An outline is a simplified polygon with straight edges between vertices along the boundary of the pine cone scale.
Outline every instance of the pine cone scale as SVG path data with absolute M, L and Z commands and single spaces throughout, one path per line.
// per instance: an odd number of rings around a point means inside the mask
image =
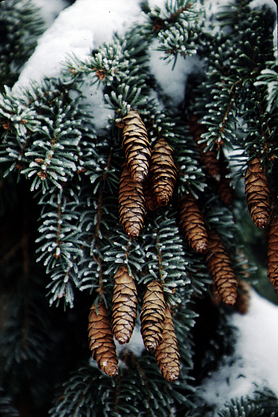
M 173 195 L 173 191 L 177 176 L 177 170 L 172 156 L 173 152 L 172 149 L 164 138 L 160 138 L 155 144 L 152 151 L 151 155 L 150 168 L 150 185 L 151 191 L 154 197 L 155 202 L 160 206 L 166 206 L 169 202 Z
M 180 361 L 179 363 L 180 355 L 178 349 L 178 344 L 174 329 L 170 308 L 167 306 L 165 309 L 165 315 L 164 326 L 162 335 L 162 339 L 155 351 L 156 360 L 162 374 L 165 379 L 171 382 L 175 381 L 179 377 L 180 371 Z
M 163 290 L 161 283 L 157 281 L 153 281 L 147 285 L 147 288 L 143 298 L 142 310 L 140 315 L 141 325 L 141 331 L 145 347 L 147 351 L 153 352 L 162 338 L 162 333 L 164 324 L 165 316 L 165 304 Z
M 179 226 L 183 234 L 186 238 L 189 244 L 196 252 L 202 253 L 207 249 L 208 235 L 205 226 L 203 216 L 198 206 L 195 198 L 190 194 L 181 197 L 178 202 L 178 206 Z
M 129 235 L 133 237 L 137 237 L 140 233 L 143 226 L 145 214 L 145 199 L 142 185 L 132 179 L 125 163 L 122 168 L 121 179 L 120 177 L 119 194 L 118 202 L 119 206 L 119 217 L 120 222 L 124 228 L 125 232 Z
M 209 236 L 208 245 L 206 255 L 206 260 L 208 264 L 209 270 L 213 279 L 214 285 L 218 293 L 225 304 L 230 305 L 235 304 L 237 297 L 237 291 L 238 281 L 236 277 L 232 268 L 231 262 L 223 244 L 222 243 L 218 234 L 214 231 L 210 231 Z
M 103 303 L 100 301 L 97 307 L 97 312 L 94 304 L 91 308 L 89 316 L 88 320 L 89 320 L 88 328 L 89 346 L 93 357 L 97 362 L 99 368 L 108 375 L 112 377 L 118 374 L 118 361 L 114 342 L 107 311 Z
M 123 131 L 123 136 L 122 145 L 125 154 L 127 166 L 133 180 L 140 183 L 144 181 L 148 174 L 149 168 L 149 162 L 151 155 L 151 151 L 147 131 L 143 122 L 137 111 L 131 110 L 123 119 L 124 126 Z
M 278 294 L 278 217 L 272 214 L 269 225 L 268 236 L 268 244 L 267 257 L 268 261 L 267 268 L 267 276 L 269 277 L 272 284 L 277 294 Z
M 128 343 L 131 337 L 134 328 L 137 315 L 137 291 L 133 276 L 129 274 L 126 265 L 121 265 L 114 276 L 114 284 L 112 306 L 112 331 L 117 341 L 121 344 Z
M 270 210 L 269 193 L 268 185 L 265 166 L 262 167 L 260 160 L 257 156 L 248 162 L 248 167 L 245 178 L 245 187 L 246 199 L 249 211 L 252 219 L 255 225 L 260 228 L 265 228 L 268 223 Z

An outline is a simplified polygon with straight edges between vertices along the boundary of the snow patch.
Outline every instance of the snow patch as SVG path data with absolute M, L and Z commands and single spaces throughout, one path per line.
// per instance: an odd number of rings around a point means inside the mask
M 67 5 L 67 3 L 63 0 L 33 0 L 34 3 L 36 7 L 38 7 L 46 25 L 46 27 L 50 27 L 53 22 L 57 16 Z
M 193 72 L 199 72 L 203 65 L 197 56 L 192 56 L 184 58 L 179 56 L 174 67 L 173 68 L 173 63 L 166 62 L 163 58 L 163 53 L 157 50 L 159 43 L 156 39 L 152 44 L 150 52 L 150 69 L 155 77 L 157 82 L 165 95 L 169 97 L 173 105 L 176 106 L 184 100 L 186 82 L 189 74 Z
M 140 325 L 136 324 L 132 335 L 130 340 L 128 344 L 121 345 L 115 340 L 116 347 L 117 351 L 117 355 L 120 356 L 121 352 L 127 349 L 128 350 L 132 352 L 136 357 L 140 357 L 145 349 L 142 337 L 140 330 Z
M 278 333 L 277 329 L 278 317 L 278 307 L 260 296 L 252 289 L 249 312 L 244 315 L 236 313 L 230 318 L 230 324 L 238 329 L 237 340 L 233 356 L 225 359 L 220 369 L 214 373 L 204 381 L 201 387 L 202 396 L 208 404 L 213 405 L 220 409 L 228 401 L 232 398 L 249 395 L 251 397 L 256 389 L 262 390 L 266 386 L 278 396 L 278 361 L 277 357 L 278 345 Z
M 61 11 L 59 15 L 51 26 L 44 33 L 38 40 L 38 45 L 34 53 L 26 64 L 18 80 L 13 89 L 14 92 L 20 92 L 21 87 L 28 86 L 31 80 L 39 82 L 43 77 L 58 77 L 60 73 L 63 63 L 69 55 L 74 55 L 83 61 L 91 52 L 93 48 L 98 48 L 102 43 L 111 41 L 114 32 L 118 32 L 120 36 L 123 36 L 128 27 L 143 18 L 139 4 L 140 0 L 132 0 L 120 3 L 114 0 L 77 0 L 73 5 Z M 48 11 L 51 15 L 51 6 Z

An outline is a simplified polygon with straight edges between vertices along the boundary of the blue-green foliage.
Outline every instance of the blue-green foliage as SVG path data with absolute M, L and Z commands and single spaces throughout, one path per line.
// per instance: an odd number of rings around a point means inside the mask
M 197 11 L 197 1 L 172 0 L 166 2 L 165 9 L 150 8 L 145 1 L 142 5 L 146 19 L 143 24 L 129 29 L 122 39 L 115 33 L 111 42 L 102 45 L 83 61 L 73 57 L 68 59 L 59 79 L 45 79 L 39 84 L 33 84 L 16 95 L 8 86 L 0 96 L 0 170 L 4 185 L 24 180 L 33 196 L 37 211 L 36 260 L 46 273 L 49 304 L 59 306 L 61 300 L 75 310 L 78 297 L 87 293 L 94 304 L 102 297 L 110 314 L 114 275 L 121 264 L 125 264 L 134 277 L 138 291 L 139 312 L 146 285 L 156 278 L 163 283 L 166 303 L 171 306 L 181 357 L 181 376 L 173 385 L 163 379 L 152 356 L 145 353 L 138 357 L 128 350 L 121 350 L 119 374 L 115 379 L 108 378 L 93 366 L 83 366 L 71 376 L 50 412 L 50 416 L 163 416 L 178 415 L 179 405 L 186 415 L 196 416 L 190 396 L 196 393 L 188 375 L 193 366 L 193 344 L 191 332 L 197 316 L 191 299 L 203 298 L 212 283 L 204 255 L 195 253 L 188 245 L 178 226 L 177 201 L 184 194 L 190 192 L 200 201 L 207 228 L 217 230 L 230 256 L 237 276 L 243 278 L 252 271 L 243 253 L 241 230 L 235 224 L 234 208 L 224 206 L 217 195 L 214 183 L 200 164 L 200 153 L 187 127 L 187 118 L 193 111 L 208 130 L 202 137 L 207 150 L 230 151 L 236 147 L 242 151 L 240 163 L 244 172 L 247 160 L 255 153 L 266 163 L 277 157 L 277 75 L 273 60 L 271 29 L 272 15 L 267 8 L 251 9 L 245 1 L 228 5 L 218 17 L 223 27 L 209 33 L 202 10 Z M 158 138 L 164 137 L 172 148 L 178 176 L 172 200 L 169 205 L 154 212 L 146 212 L 143 230 L 138 238 L 132 239 L 125 234 L 118 217 L 118 192 L 121 168 L 124 161 L 122 145 L 122 118 L 132 109 L 137 110 L 145 125 L 152 146 Z M 193 90 L 194 100 L 175 109 L 163 95 L 149 67 L 150 53 L 155 44 L 165 60 L 174 65 L 177 59 L 185 60 L 196 53 L 202 61 L 202 82 Z M 12 319 L 3 336 L 8 366 L 22 359 L 42 362 L 45 352 L 39 345 L 47 333 L 32 297 L 30 307 L 32 318 L 38 321 L 39 332 L 30 333 L 31 344 L 22 352 L 19 321 L 21 304 L 14 309 Z M 96 129 L 89 102 L 90 91 L 96 88 L 103 93 L 103 100 L 112 115 L 105 126 Z M 239 399 L 221 413 L 221 417 L 261 415 L 261 408 Z M 273 166 L 269 163 L 267 173 L 271 176 Z M 28 296 L 23 292 L 23 306 Z M 16 343 L 8 344 L 11 336 Z
M 11 86 L 16 80 L 23 65 L 31 55 L 35 49 L 37 38 L 42 34 L 44 27 L 44 23 L 35 4 L 29 0 L 10 0 L 0 2 L 0 90 L 2 90 L 4 84 Z
M 269 389 L 265 388 L 265 389 L 261 391 L 257 391 L 253 397 L 244 397 L 233 399 L 225 405 L 225 408 L 221 409 L 218 414 L 219 417 L 258 417 L 260 416 L 273 417 L 277 415 L 278 409 L 278 400 L 276 395 Z
M 13 417 L 19 417 L 19 415 L 18 411 L 14 408 L 12 400 L 10 397 L 11 396 L 6 395 L 6 394 L 2 388 L 0 390 L 0 411 L 2 416 Z
M 200 52 L 205 52 L 205 62 L 207 66 L 206 78 L 199 88 L 202 95 L 197 99 L 195 111 L 199 114 L 208 131 L 202 135 L 208 149 L 224 147 L 231 150 L 236 146 L 242 148 L 248 155 L 261 153 L 264 162 L 269 156 L 269 147 L 265 148 L 265 144 L 275 142 L 276 128 L 271 126 L 271 114 L 269 114 L 269 106 L 264 99 L 266 84 L 256 82 L 257 78 L 264 69 L 267 61 L 273 60 L 272 34 L 274 19 L 272 12 L 265 6 L 261 10 L 251 9 L 248 1 L 242 4 L 238 3 L 223 6 L 223 11 L 218 14 L 218 18 L 224 28 L 213 36 L 207 35 L 200 39 Z M 271 154 L 276 155 L 276 146 L 272 146 Z M 273 92 L 272 102 L 276 93 Z
M 51 417 L 62 416 L 73 416 L 77 417 L 90 416 L 106 416 L 104 417 L 116 416 L 139 415 L 156 417 L 161 416 L 168 417 L 174 410 L 176 404 L 186 404 L 190 409 L 192 406 L 191 400 L 185 394 L 187 390 L 191 395 L 195 391 L 191 389 L 186 378 L 182 378 L 179 382 L 171 384 L 164 381 L 158 370 L 153 357 L 146 355 L 139 358 L 135 357 L 132 352 L 125 351 L 122 359 L 126 366 L 121 368 L 120 373 L 116 379 L 112 379 L 103 374 L 96 368 L 92 366 L 83 366 L 73 373 L 69 380 L 64 385 L 63 390 L 55 405 L 50 411 Z

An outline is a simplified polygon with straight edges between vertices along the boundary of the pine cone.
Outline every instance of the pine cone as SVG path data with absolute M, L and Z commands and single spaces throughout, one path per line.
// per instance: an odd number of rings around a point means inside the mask
M 172 156 L 173 152 L 171 148 L 167 142 L 164 138 L 160 138 L 155 144 L 152 151 L 150 164 L 151 188 L 152 193 L 156 202 L 160 206 L 166 206 L 169 202 L 173 195 L 173 191 L 177 176 L 177 170 Z
M 159 207 L 156 201 L 155 200 L 151 190 L 150 185 L 149 176 L 143 183 L 143 188 L 145 199 L 146 209 L 152 211 L 154 211 Z
M 208 235 L 205 227 L 204 222 L 203 216 L 198 206 L 195 198 L 190 194 L 188 194 L 183 196 L 179 199 L 178 204 L 179 225 L 183 234 L 186 238 L 190 246 L 195 252 L 201 253 L 205 251 L 207 247 Z
M 146 350 L 152 352 L 156 349 L 159 343 L 162 339 L 162 333 L 164 324 L 165 316 L 165 304 L 164 297 L 163 288 L 161 283 L 157 281 L 153 281 L 147 285 L 147 288 L 143 298 L 142 310 L 140 315 L 141 323 L 141 332 Z
M 256 226 L 261 228 L 265 228 L 268 224 L 270 207 L 269 196 L 269 192 L 266 174 L 266 169 L 265 164 L 262 168 L 261 163 L 259 158 L 256 157 L 248 162 L 248 167 L 245 178 L 245 190 L 248 207 L 250 213 L 253 221 Z
M 123 225 L 125 232 L 129 235 L 133 237 L 137 237 L 140 233 L 144 223 L 145 211 L 145 200 L 143 192 L 143 185 L 137 182 L 132 179 L 128 170 L 126 164 L 123 164 L 119 187 L 119 222 Z
M 212 284 L 211 286 L 211 290 L 212 304 L 216 306 L 218 306 L 221 302 L 222 300 L 215 286 L 215 285 Z
M 180 363 L 179 361 L 180 355 L 179 355 L 177 338 L 175 332 L 170 309 L 167 305 L 165 309 L 165 313 L 164 328 L 162 334 L 162 340 L 159 344 L 155 351 L 155 355 L 157 363 L 163 376 L 167 381 L 172 382 L 176 380 L 179 376 L 180 372 Z
M 126 159 L 127 166 L 134 181 L 141 182 L 147 177 L 149 169 L 149 162 L 151 154 L 151 150 L 149 141 L 147 131 L 143 122 L 137 111 L 132 110 L 122 119 L 124 123 L 123 134 L 123 139 L 122 144 L 124 151 Z
M 219 161 L 220 171 L 220 178 L 219 182 L 217 186 L 217 190 L 220 198 L 223 203 L 228 206 L 232 204 L 234 197 L 234 191 L 231 185 L 231 179 L 227 177 L 230 173 L 227 161 L 223 153 L 224 152 L 221 152 Z
M 112 305 L 113 303 L 112 312 L 112 331 L 117 341 L 121 344 L 128 343 L 132 334 L 134 328 L 137 315 L 137 291 L 133 276 L 129 275 L 128 268 L 123 264 L 118 269 L 114 277 L 114 287 Z
M 238 290 L 238 294 L 236 302 L 234 306 L 237 312 L 241 314 L 245 314 L 248 312 L 250 301 L 250 297 L 251 287 L 249 283 L 245 281 L 241 280 L 239 280 Z
M 189 130 L 192 135 L 195 142 L 200 152 L 200 164 L 205 167 L 208 174 L 217 181 L 219 181 L 221 176 L 220 173 L 220 166 L 216 151 L 214 149 L 205 151 L 207 144 L 206 142 L 200 142 L 202 134 L 207 132 L 203 125 L 199 124 L 196 116 L 192 115 L 189 122 Z
M 272 215 L 270 220 L 268 234 L 268 249 L 267 253 L 268 263 L 268 268 L 267 275 L 270 279 L 271 283 L 272 283 L 277 294 L 278 294 L 278 216 Z
M 89 346 L 92 353 L 92 357 L 97 363 L 99 368 L 110 377 L 117 375 L 118 371 L 118 361 L 116 353 L 115 343 L 114 342 L 107 311 L 103 303 L 100 301 L 97 307 L 97 313 L 96 310 L 95 305 L 92 305 L 89 315 L 88 331 L 89 341 Z
M 227 253 L 223 244 L 220 239 L 219 235 L 214 231 L 210 231 L 209 236 L 208 245 L 206 255 L 206 259 L 211 276 L 212 276 L 215 287 L 223 302 L 231 307 L 236 302 L 237 296 L 237 290 L 238 282 L 233 271 L 230 259 Z
M 217 190 L 220 198 L 223 203 L 227 206 L 229 206 L 233 203 L 234 197 L 234 191 L 230 184 L 231 183 L 230 179 L 225 176 L 221 176 L 220 181 L 219 181 Z

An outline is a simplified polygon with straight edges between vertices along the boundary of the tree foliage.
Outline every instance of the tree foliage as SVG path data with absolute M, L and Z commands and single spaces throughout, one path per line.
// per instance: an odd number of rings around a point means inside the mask
M 267 6 L 252 7 L 249 0 L 238 0 L 225 4 L 216 15 L 206 16 L 205 9 L 197 1 L 179 0 L 166 1 L 164 9 L 149 7 L 148 1 L 141 4 L 145 17 L 144 23 L 128 28 L 123 38 L 114 33 L 112 42 L 102 44 L 82 61 L 73 56 L 68 58 L 59 77 L 33 82 L 19 93 L 12 88 L 21 67 L 32 52 L 36 38 L 42 30 L 42 23 L 31 3 L 21 0 L 14 0 L 12 6 L 0 2 L 0 10 L 6 22 L 1 27 L 1 58 L 0 143 L 1 287 L 0 308 L 3 313 L 0 331 L 0 383 L 5 393 L 0 392 L 0 408 L 9 409 L 28 410 L 30 416 L 35 414 L 57 416 L 176 416 L 213 415 L 198 405 L 201 362 L 210 370 L 218 352 L 210 350 L 214 339 L 227 347 L 233 338 L 223 315 L 234 313 L 239 306 L 227 307 L 218 299 L 206 257 L 191 248 L 179 226 L 178 211 L 179 199 L 188 194 L 194 196 L 201 211 L 205 229 L 218 232 L 239 284 L 237 296 L 241 298 L 241 281 L 254 282 L 254 264 L 246 234 L 252 234 L 266 245 L 263 231 L 256 229 L 248 215 L 244 192 L 244 178 L 250 162 L 257 157 L 266 174 L 271 213 L 277 212 L 277 69 L 273 44 L 274 14 Z M 162 285 L 165 302 L 171 309 L 180 352 L 181 371 L 179 379 L 171 384 L 163 378 L 152 354 L 143 349 L 134 349 L 132 342 L 123 348 L 118 347 L 119 373 L 113 379 L 102 373 L 91 360 L 87 342 L 87 318 L 91 306 L 103 302 L 111 318 L 114 275 L 123 263 L 134 278 L 138 293 L 138 310 L 140 314 L 147 285 L 157 279 Z M 118 195 L 125 155 L 122 143 L 125 117 L 135 109 L 146 129 L 151 149 L 162 137 L 172 150 L 177 176 L 170 204 L 146 211 L 142 231 L 138 237 L 128 236 L 119 221 Z M 154 47 L 173 70 L 174 78 L 177 62 L 195 59 L 200 61 L 188 76 L 187 84 L 179 87 L 185 91 L 184 100 L 177 106 L 173 104 L 150 69 L 150 55 Z M 259 416 L 266 411 L 256 396 L 255 399 L 237 399 L 219 412 L 219 416 Z M 102 93 L 104 102 L 113 115 L 100 129 L 92 116 L 90 96 L 96 88 Z M 200 347 L 200 337 L 194 332 L 207 310 L 216 315 L 221 331 L 212 330 L 204 349 Z M 264 288 L 265 272 L 265 257 L 257 267 L 264 270 L 256 288 Z M 216 164 L 219 173 L 212 177 L 209 164 Z M 227 202 L 222 192 L 232 193 L 235 200 Z M 24 24 L 14 32 L 18 15 Z M 273 395 L 271 409 L 277 409 L 277 399 Z M 140 322 L 138 313 L 135 333 L 139 335 Z

